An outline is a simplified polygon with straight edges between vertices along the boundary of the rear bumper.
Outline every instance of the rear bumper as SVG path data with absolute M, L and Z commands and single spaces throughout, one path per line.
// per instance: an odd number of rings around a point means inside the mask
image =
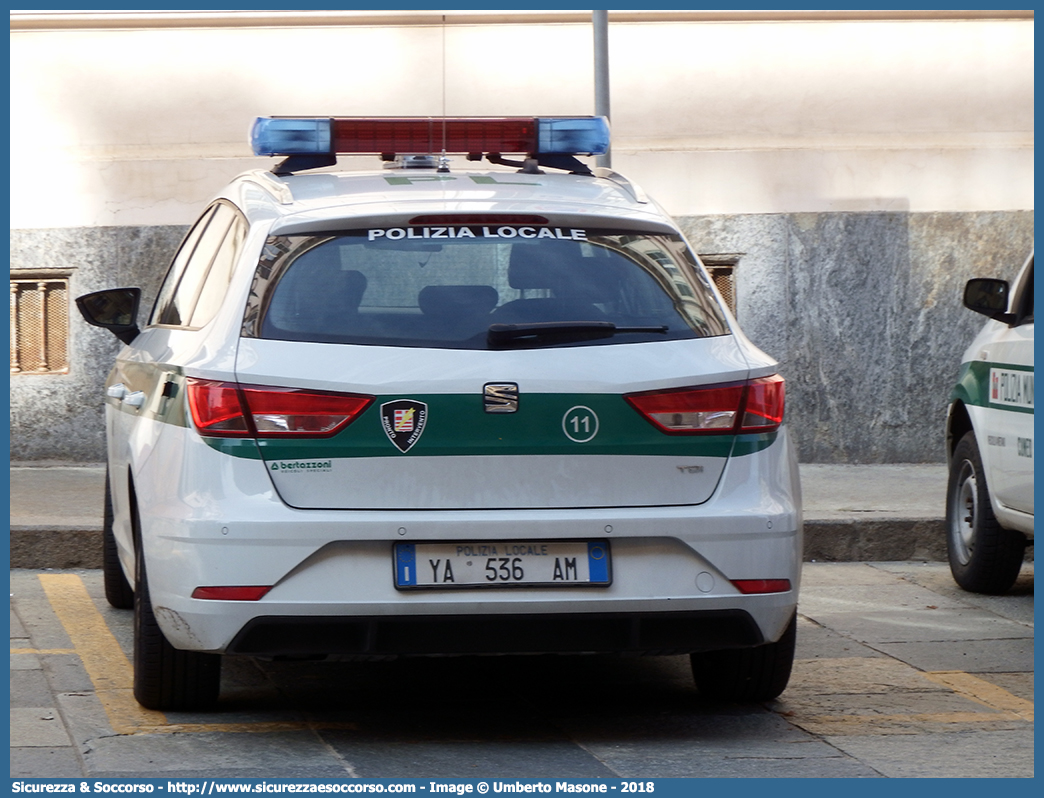
M 696 651 L 755 646 L 765 641 L 758 626 L 748 613 L 738 610 L 659 613 L 616 613 L 458 616 L 352 617 L 276 616 L 253 618 L 240 632 L 227 649 L 228 653 L 267 657 L 319 657 L 448 654 L 510 654 L 611 652 L 645 654 L 676 654 Z
M 158 449 L 136 480 L 154 611 L 166 637 L 178 649 L 280 656 L 557 652 L 679 652 L 754 645 L 778 639 L 794 614 L 800 584 L 802 525 L 796 459 L 784 428 L 773 445 L 752 455 L 730 457 L 712 499 L 699 505 L 545 510 L 371 511 L 306 511 L 287 507 L 274 493 L 262 462 L 226 456 L 198 442 L 181 439 Z M 613 584 L 603 587 L 396 591 L 392 555 L 395 542 L 569 539 L 609 541 L 613 559 Z M 216 601 L 189 598 L 196 586 L 271 586 L 260 601 Z M 784 593 L 744 596 L 730 581 L 740 579 L 789 579 L 792 589 Z M 176 452 L 180 461 L 165 461 L 163 451 Z M 164 434 L 191 435 L 170 427 Z

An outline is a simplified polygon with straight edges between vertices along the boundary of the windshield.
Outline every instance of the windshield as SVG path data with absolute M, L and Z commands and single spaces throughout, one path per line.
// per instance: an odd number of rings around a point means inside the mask
M 497 348 L 514 339 L 541 346 L 581 346 L 726 335 L 728 328 L 706 277 L 679 236 L 590 229 L 463 225 L 442 227 L 375 228 L 322 235 L 270 236 L 254 279 L 243 330 L 244 336 L 280 340 L 434 348 L 478 349 Z M 504 335 L 505 325 L 534 325 L 539 335 Z

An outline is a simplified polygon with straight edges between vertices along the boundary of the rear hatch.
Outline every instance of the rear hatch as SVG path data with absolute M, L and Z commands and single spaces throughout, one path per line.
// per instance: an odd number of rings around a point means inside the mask
M 232 454 L 261 457 L 281 498 L 292 507 L 322 509 L 452 509 L 618 507 L 703 503 L 711 496 L 738 438 L 748 447 L 759 435 L 736 436 L 746 400 L 747 364 L 704 274 L 678 235 L 605 229 L 563 228 L 543 220 L 519 224 L 429 224 L 271 237 L 254 281 L 237 359 L 238 390 L 255 443 L 217 436 L 207 440 Z

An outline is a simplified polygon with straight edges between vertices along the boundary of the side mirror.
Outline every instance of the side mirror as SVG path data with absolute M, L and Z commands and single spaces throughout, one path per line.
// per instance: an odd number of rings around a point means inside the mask
M 126 344 L 131 343 L 140 333 L 136 320 L 141 297 L 141 289 L 136 287 L 111 289 L 96 292 L 79 297 L 75 300 L 78 308 L 85 321 L 89 324 L 107 329 Z
M 974 311 L 985 315 L 995 320 L 1010 323 L 1014 320 L 1014 315 L 1007 313 L 1009 302 L 1010 284 L 1005 280 L 990 278 L 975 278 L 968 281 L 965 287 L 963 302 L 965 306 Z

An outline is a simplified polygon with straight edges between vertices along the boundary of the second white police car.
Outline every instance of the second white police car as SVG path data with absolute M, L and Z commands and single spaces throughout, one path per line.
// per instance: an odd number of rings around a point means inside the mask
M 105 575 L 109 603 L 135 611 L 135 697 L 148 708 L 183 709 L 211 706 L 219 695 L 221 657 L 318 658 L 543 652 L 689 654 L 699 690 L 729 700 L 767 700 L 785 689 L 793 660 L 802 546 L 800 495 L 795 453 L 784 420 L 784 383 L 773 360 L 745 339 L 674 222 L 636 187 L 612 171 L 588 168 L 577 156 L 605 152 L 609 139 L 604 118 L 521 119 L 258 119 L 252 133 L 255 154 L 287 156 L 274 169 L 243 174 L 223 190 L 186 234 L 143 329 L 136 326 L 140 289 L 111 289 L 79 298 L 81 313 L 126 341 L 107 383 L 108 476 Z M 380 153 L 389 167 L 369 173 L 306 172 L 335 164 L 338 153 Z M 452 166 L 446 152 L 489 161 L 502 168 Z
M 952 392 L 946 430 L 949 473 L 946 511 L 948 554 L 952 574 L 959 585 L 970 591 L 992 594 L 1006 592 L 1018 578 L 1026 549 L 1034 541 L 1034 312 L 1033 257 L 1031 253 L 1013 284 L 994 278 L 976 278 L 966 283 L 964 306 L 990 317 L 963 355 L 960 374 Z

